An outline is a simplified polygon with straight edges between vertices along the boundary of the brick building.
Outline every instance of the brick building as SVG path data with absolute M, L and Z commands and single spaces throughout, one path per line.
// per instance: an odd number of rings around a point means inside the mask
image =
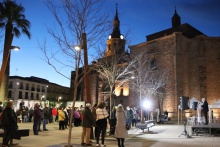
M 211 37 L 207 36 L 198 30 L 187 23 L 181 24 L 181 20 L 175 9 L 175 12 L 172 18 L 172 27 L 168 29 L 160 31 L 150 35 L 146 35 L 146 42 L 141 43 L 130 47 L 131 55 L 136 52 L 141 52 L 145 51 L 148 55 L 153 55 L 159 70 L 168 72 L 167 76 L 168 80 L 165 90 L 166 91 L 166 95 L 164 103 L 163 108 L 169 112 L 171 112 L 172 116 L 177 116 L 178 108 L 179 103 L 180 104 L 180 96 L 186 96 L 190 99 L 194 97 L 199 100 L 203 97 L 207 98 L 208 103 L 211 104 L 215 102 L 220 99 L 220 89 L 219 91 L 220 83 L 220 37 Z
M 145 42 L 131 46 L 129 46 L 131 52 L 127 54 L 132 57 L 135 54 L 145 52 L 146 56 L 150 56 L 153 58 L 158 70 L 162 72 L 167 72 L 167 77 L 168 81 L 165 87 L 165 93 L 166 93 L 163 105 L 163 110 L 168 110 L 169 116 L 173 117 L 177 116 L 181 96 L 185 96 L 199 100 L 203 97 L 207 98 L 208 103 L 211 104 L 220 99 L 220 93 L 219 89 L 220 85 L 220 37 L 211 37 L 207 36 L 203 33 L 187 23 L 181 24 L 181 19 L 176 10 L 172 18 L 172 27 L 146 36 L 146 42 Z M 104 58 L 113 54 L 117 54 L 117 51 L 121 50 L 125 53 L 125 42 L 120 33 L 120 22 L 118 18 L 117 9 L 114 23 L 114 27 L 112 33 L 107 40 L 106 55 L 102 58 Z M 91 99 L 93 104 L 99 101 L 108 101 L 109 95 L 109 90 L 104 88 L 103 82 L 101 81 L 96 72 L 90 72 L 90 85 Z M 125 82 L 116 92 L 115 104 L 121 103 L 125 106 L 139 106 L 140 103 L 139 99 L 134 92 L 129 89 L 129 82 Z M 78 100 L 84 100 L 84 85 L 83 81 L 79 88 Z M 154 108 L 158 108 L 157 104 L 154 104 Z M 74 70 L 71 74 L 74 75 Z

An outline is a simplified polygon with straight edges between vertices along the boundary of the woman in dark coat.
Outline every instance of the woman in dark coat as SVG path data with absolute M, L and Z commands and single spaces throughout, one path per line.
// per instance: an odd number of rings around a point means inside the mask
M 116 110 L 116 116 L 117 122 L 115 132 L 115 136 L 113 136 L 117 139 L 118 143 L 118 147 L 124 147 L 124 139 L 127 138 L 128 134 L 126 127 L 126 119 L 124 109 L 122 105 L 120 104 L 119 104 Z
M 12 108 L 13 107 L 13 103 L 14 102 L 11 101 L 7 102 L 6 107 L 3 111 L 2 116 L 2 126 L 4 130 L 3 141 L 3 147 L 8 147 L 9 140 L 10 141 L 13 137 L 13 136 L 18 128 L 17 122 L 17 118 L 16 114 Z

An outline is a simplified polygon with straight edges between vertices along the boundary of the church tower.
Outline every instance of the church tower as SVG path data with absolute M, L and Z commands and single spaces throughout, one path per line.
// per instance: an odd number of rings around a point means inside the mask
M 176 9 L 175 7 L 175 12 L 172 18 L 172 28 L 176 27 L 181 25 L 181 21 L 180 17 L 177 13 Z
M 108 39 L 107 42 L 107 51 L 105 55 L 105 56 L 109 56 L 115 54 L 119 54 L 125 51 L 125 42 L 124 37 L 120 32 L 120 22 L 118 16 L 118 9 L 116 4 L 116 11 L 115 18 L 113 22 L 113 30 L 111 34 L 110 34 Z

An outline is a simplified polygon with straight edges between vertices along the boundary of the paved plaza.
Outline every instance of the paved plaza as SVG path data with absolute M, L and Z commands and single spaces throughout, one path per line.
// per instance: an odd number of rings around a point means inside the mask
M 136 129 L 129 130 L 129 137 L 125 141 L 125 147 L 220 147 L 220 137 L 213 136 L 209 135 L 192 136 L 192 138 L 187 138 L 182 134 L 184 130 L 184 126 L 182 124 L 178 126 L 175 122 L 167 124 L 157 124 L 148 131 L 143 132 L 142 130 Z M 39 132 L 37 136 L 33 134 L 32 123 L 19 123 L 19 129 L 30 129 L 30 136 L 26 137 L 22 137 L 21 140 L 14 140 L 12 147 L 63 147 L 67 145 L 69 129 L 63 130 L 58 130 L 58 123 L 51 123 L 47 125 L 48 131 Z M 80 147 L 81 141 L 81 127 L 73 127 L 72 132 L 71 143 L 73 147 Z M 107 135 L 105 142 L 106 147 L 117 147 L 117 142 L 115 138 Z M 187 125 L 187 131 L 191 136 L 191 127 Z M 94 147 L 96 146 L 95 140 L 91 140 Z

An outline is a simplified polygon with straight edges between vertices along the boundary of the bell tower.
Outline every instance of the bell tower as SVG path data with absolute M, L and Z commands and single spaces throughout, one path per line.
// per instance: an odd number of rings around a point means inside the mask
M 181 25 L 181 19 L 179 15 L 177 13 L 176 8 L 175 6 L 175 11 L 173 16 L 172 19 L 172 28 L 176 27 Z
M 113 30 L 111 34 L 110 34 L 108 39 L 107 42 L 107 51 L 105 55 L 105 56 L 109 56 L 115 54 L 119 54 L 125 51 L 125 42 L 124 37 L 120 32 L 120 21 L 118 17 L 118 8 L 116 3 L 116 11 L 115 18 L 113 22 Z

